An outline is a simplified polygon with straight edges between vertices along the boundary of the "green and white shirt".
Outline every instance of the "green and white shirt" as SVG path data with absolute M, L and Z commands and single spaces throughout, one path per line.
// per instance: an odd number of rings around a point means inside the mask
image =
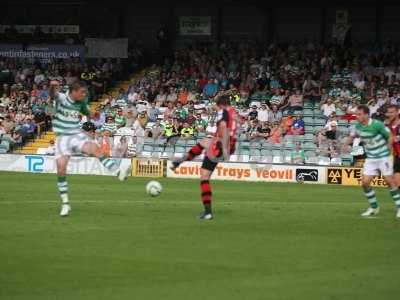
M 126 118 L 122 115 L 122 116 L 117 114 L 116 116 L 115 114 L 115 122 L 116 126 L 121 127 L 125 126 L 126 122 Z
M 81 133 L 80 120 L 80 114 L 89 115 L 90 111 L 88 106 L 87 101 L 75 101 L 70 98 L 68 92 L 66 93 L 57 93 L 55 99 L 56 103 L 55 108 L 55 114 L 53 120 L 52 119 L 53 130 L 57 136 L 66 135 L 73 135 Z
M 354 137 L 359 137 L 364 146 L 364 148 L 367 158 L 377 159 L 378 158 L 382 158 L 390 156 L 390 146 L 388 142 L 390 135 L 390 130 L 380 121 L 374 119 L 370 119 L 367 125 L 365 126 L 358 122 L 356 124 L 354 130 L 351 134 Z
M 116 132 L 117 128 L 117 124 L 114 122 L 110 123 L 104 123 L 101 128 L 101 131 L 107 131 L 105 130 L 110 131 L 113 135 Z

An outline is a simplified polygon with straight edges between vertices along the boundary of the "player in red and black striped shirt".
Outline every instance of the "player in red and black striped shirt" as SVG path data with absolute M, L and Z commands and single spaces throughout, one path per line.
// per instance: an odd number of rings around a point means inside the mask
M 393 160 L 394 175 L 397 186 L 400 187 L 400 125 L 399 110 L 397 105 L 391 105 L 387 107 L 386 118 L 386 126 L 391 130 L 392 138 L 392 150 L 393 156 L 394 162 Z
M 237 128 L 236 115 L 236 110 L 230 106 L 230 98 L 226 94 L 218 98 L 216 102 L 217 116 L 216 118 L 217 130 L 213 138 L 205 138 L 192 147 L 190 151 L 181 159 L 174 161 L 171 168 L 173 171 L 180 166 L 179 165 L 185 161 L 191 161 L 205 150 L 205 156 L 201 168 L 200 186 L 201 190 L 201 197 L 204 207 L 204 211 L 199 218 L 209 220 L 213 219 L 212 210 L 212 191 L 210 183 L 210 178 L 218 163 L 223 160 L 229 160 L 230 155 L 234 153 L 235 149 Z

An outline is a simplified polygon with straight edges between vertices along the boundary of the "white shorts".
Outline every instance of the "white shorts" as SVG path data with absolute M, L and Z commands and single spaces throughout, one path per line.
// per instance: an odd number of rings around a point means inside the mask
M 390 157 L 378 158 L 377 159 L 369 158 L 366 159 L 364 165 L 364 169 L 363 174 L 367 176 L 376 176 L 380 175 L 385 176 L 389 176 L 393 175 L 393 159 L 390 155 Z
M 55 146 L 55 157 L 56 159 L 62 156 L 67 156 L 78 155 L 82 153 L 81 151 L 84 144 L 88 142 L 96 142 L 90 137 L 84 133 L 78 133 L 80 134 L 70 135 L 66 135 L 58 136 L 56 137 Z

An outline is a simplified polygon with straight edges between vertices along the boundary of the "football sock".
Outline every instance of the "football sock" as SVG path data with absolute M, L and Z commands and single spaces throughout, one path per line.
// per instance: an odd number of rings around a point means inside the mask
M 375 209 L 378 208 L 378 204 L 376 196 L 375 191 L 370 188 L 364 190 L 365 195 L 370 205 L 370 207 Z
M 192 160 L 197 156 L 201 154 L 204 148 L 198 143 L 192 147 L 187 154 L 186 159 L 184 160 L 190 161 Z
M 209 214 L 211 213 L 211 205 L 212 193 L 210 184 L 209 180 L 202 180 L 200 184 L 201 192 L 202 203 L 203 203 L 205 210 L 206 213 Z
M 60 193 L 60 197 L 63 204 L 67 204 L 69 203 L 68 194 L 68 183 L 66 179 L 66 176 L 58 176 L 58 180 L 57 184 L 59 193 Z
M 102 156 L 103 157 L 99 157 L 99 159 L 103 166 L 107 169 L 111 171 L 115 170 L 118 165 L 116 160 L 108 157 Z
M 399 189 L 395 188 L 397 189 L 391 189 L 390 192 L 392 198 L 395 203 L 396 207 L 400 209 L 400 198 Z

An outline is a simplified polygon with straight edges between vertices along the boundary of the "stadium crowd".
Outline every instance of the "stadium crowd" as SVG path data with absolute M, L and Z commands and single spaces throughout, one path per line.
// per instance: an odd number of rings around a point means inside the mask
M 171 57 L 166 58 L 162 66 L 149 68 L 127 91 L 122 91 L 118 97 L 107 99 L 95 113 L 93 119 L 102 136 L 101 140 L 107 154 L 112 154 L 113 145 L 120 150 L 119 135 L 129 135 L 134 137 L 131 143 L 124 138 L 123 142 L 132 146 L 132 152 L 128 146 L 122 147 L 128 150 L 125 155 L 137 155 L 138 137 L 165 139 L 167 145 L 179 139 L 187 139 L 215 132 L 215 111 L 211 108 L 215 98 L 222 94 L 230 95 L 232 102 L 238 109 L 240 120 L 240 140 L 250 141 L 264 141 L 270 144 L 280 144 L 294 136 L 304 136 L 307 132 L 307 113 L 311 107 L 313 116 L 317 113 L 324 122 L 313 128 L 311 142 L 318 146 L 316 152 L 331 157 L 338 156 L 341 150 L 340 143 L 348 131 L 348 126 L 355 118 L 354 114 L 357 106 L 362 103 L 368 104 L 371 110 L 371 115 L 376 118 L 383 118 L 386 105 L 399 102 L 400 69 L 398 65 L 397 47 L 389 45 L 365 47 L 332 45 L 324 47 L 308 43 L 293 45 L 271 45 L 264 47 L 251 43 L 227 43 L 219 46 L 207 44 L 193 46 L 175 51 Z M 302 143 L 295 143 L 293 150 L 298 153 Z M 113 136 L 117 137 L 118 143 L 112 140 Z
M 355 119 L 355 110 L 358 104 L 365 103 L 369 105 L 372 117 L 383 118 L 386 105 L 399 103 L 400 72 L 398 50 L 393 44 L 366 47 L 333 45 L 321 46 L 311 43 L 264 46 L 248 42 L 244 43 L 199 44 L 178 50 L 166 58 L 163 65 L 147 68 L 127 90 L 121 90 L 117 97 L 108 96 L 90 117 L 98 130 L 99 139 L 106 155 L 132 156 L 138 155 L 146 138 L 165 140 L 166 146 L 175 144 L 177 140 L 185 140 L 215 133 L 215 112 L 212 107 L 213 100 L 220 95 L 227 93 L 238 110 L 240 123 L 240 139 L 249 142 L 262 142 L 278 145 L 293 137 L 300 137 L 293 147 L 295 154 L 300 151 L 305 140 L 318 146 L 316 150 L 331 158 L 339 154 L 341 141 L 348 131 L 347 125 Z M 4 86 L 0 105 L 1 131 L 16 142 L 38 131 L 38 124 L 44 123 L 44 129 L 48 128 L 51 117 L 52 104 L 48 101 L 47 80 L 58 78 L 67 84 L 78 77 L 88 82 L 94 95 L 104 92 L 104 88 L 121 66 L 117 63 L 102 61 L 89 66 L 73 60 L 68 63 L 51 64 L 45 69 L 32 65 L 18 65 L 13 61 L 2 59 L 0 64 L 1 73 L 9 72 L 14 80 L 14 84 Z M 318 124 L 314 121 L 317 114 L 323 122 Z M 86 74 L 94 74 L 93 78 L 87 81 Z M 306 131 L 311 121 L 312 132 Z
M 103 59 L 91 61 L 75 58 L 52 61 L 45 61 L 26 59 L 4 58 L 0 57 L 0 97 L 0 152 L 7 152 L 12 150 L 45 131 L 51 128 L 51 121 L 55 107 L 49 96 L 49 80 L 57 80 L 61 82 L 65 91 L 74 80 L 81 80 L 86 82 L 89 90 L 89 101 L 98 97 L 107 91 L 110 86 L 125 76 L 123 62 L 119 60 Z

